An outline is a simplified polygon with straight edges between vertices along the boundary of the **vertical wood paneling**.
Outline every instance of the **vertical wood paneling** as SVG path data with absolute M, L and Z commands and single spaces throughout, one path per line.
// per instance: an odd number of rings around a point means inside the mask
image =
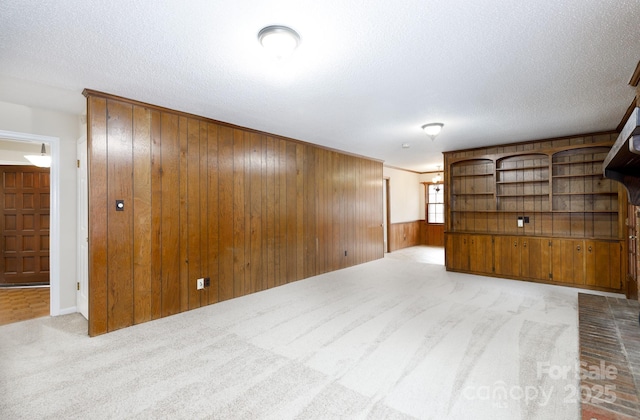
M 179 147 L 180 151 L 179 158 L 179 171 L 177 175 L 179 179 L 179 229 L 179 271 L 180 275 L 179 282 L 179 289 L 180 311 L 184 311 L 189 309 L 189 297 L 190 288 L 188 283 L 189 277 L 188 257 L 189 247 L 189 231 L 188 210 L 187 206 L 188 198 L 188 138 L 189 118 L 181 116 L 179 119 Z
M 262 265 L 262 204 L 262 176 L 261 172 L 262 162 L 262 144 L 260 136 L 255 133 L 251 133 L 249 137 L 250 141 L 249 154 L 250 164 L 249 168 L 250 180 L 250 206 L 249 210 L 250 224 L 250 264 L 249 269 L 250 273 L 248 287 L 250 293 L 262 290 L 261 278 L 264 268 Z
M 134 316 L 133 303 L 133 216 L 132 141 L 132 126 L 133 110 L 131 105 L 109 100 L 107 104 L 107 151 L 108 155 L 107 166 L 108 181 L 107 188 L 107 246 L 108 276 L 107 299 L 108 308 L 107 323 L 109 331 L 132 325 Z M 117 211 L 115 206 L 116 200 L 124 200 L 124 211 Z
M 189 309 L 200 307 L 200 290 L 193 286 L 197 279 L 201 277 L 201 248 L 200 209 L 198 204 L 201 200 L 200 193 L 200 130 L 199 121 L 190 118 L 187 123 L 187 147 L 186 174 L 185 185 L 187 192 L 187 200 L 185 204 L 187 215 L 187 223 L 181 225 L 186 226 L 186 235 L 188 270 L 188 275 L 182 290 L 188 300 L 187 304 Z M 181 119 L 181 126 L 185 121 Z
M 161 311 L 163 317 L 180 312 L 181 306 L 180 294 L 181 290 L 180 285 L 180 186 L 179 178 L 180 166 L 179 117 L 163 112 L 161 116 L 161 130 L 162 134 L 161 151 L 162 178 L 161 201 L 162 214 L 161 231 L 161 240 L 162 248 L 160 264 L 162 265 L 162 294 Z
M 288 279 L 287 274 L 287 244 L 288 240 L 287 231 L 287 142 L 278 139 L 279 155 L 278 171 L 277 180 L 279 189 L 277 210 L 279 215 L 276 218 L 276 235 L 277 240 L 276 251 L 276 260 L 279 265 L 276 272 L 276 285 L 281 285 L 286 284 Z
M 211 285 L 208 291 L 208 304 L 217 303 L 219 299 L 220 245 L 220 223 L 221 215 L 219 203 L 219 169 L 218 128 L 217 124 L 207 123 L 207 134 L 206 149 L 204 160 L 207 171 L 208 182 L 207 187 L 207 205 L 200 210 L 206 214 L 203 229 L 208 229 L 208 248 L 207 253 L 208 275 L 211 281 Z
M 107 100 L 89 95 L 90 179 L 90 334 L 96 335 L 126 326 L 273 287 L 328 271 L 382 257 L 381 205 L 382 164 L 263 134 L 116 98 Z M 209 277 L 212 285 L 199 292 L 196 288 L 196 278 Z M 125 212 L 115 212 L 115 199 L 125 199 Z
M 267 139 L 265 135 L 260 135 L 261 153 L 261 163 L 260 170 L 261 178 L 260 180 L 261 188 L 261 246 L 260 250 L 262 271 L 260 274 L 260 290 L 266 290 L 268 286 L 269 265 L 267 257 L 268 257 L 268 221 L 269 217 L 268 210 L 268 193 L 267 182 L 268 178 L 267 157 Z
M 251 196 L 251 138 L 253 133 L 248 132 L 244 132 L 244 148 L 243 152 L 244 160 L 244 208 L 243 212 L 245 221 L 244 222 L 244 258 L 245 262 L 244 273 L 244 290 L 243 294 L 247 294 L 255 292 L 253 289 L 251 282 Z
M 244 136 L 242 131 L 234 129 L 233 156 L 234 161 L 233 174 L 233 183 L 234 187 L 233 194 L 233 225 L 234 229 L 233 236 L 233 245 L 234 257 L 233 259 L 234 297 L 242 296 L 247 293 L 245 289 L 244 277 L 245 271 L 245 207 L 245 167 Z
M 90 220 L 89 227 L 89 306 L 89 335 L 94 336 L 108 331 L 107 320 L 108 313 L 107 306 L 107 272 L 109 263 L 107 259 L 107 209 L 108 205 L 107 196 L 107 120 L 106 99 L 93 97 L 89 97 L 87 102 L 88 122 L 88 136 L 91 140 L 88 145 L 88 174 L 90 182 L 89 195 L 89 210 L 88 215 Z
M 304 175 L 305 171 L 304 164 L 304 160 L 305 146 L 296 144 L 296 183 L 295 187 L 296 197 L 296 208 L 295 212 L 296 226 L 296 258 L 295 262 L 296 272 L 295 280 L 299 280 L 304 278 L 304 272 L 305 262 L 304 258 L 305 254 L 304 245 L 304 205 L 305 183 L 305 179 Z
M 145 322 L 152 319 L 151 281 L 152 277 L 152 218 L 151 201 L 152 197 L 151 178 L 151 111 L 139 106 L 133 106 L 133 136 L 137 141 L 133 143 L 133 188 L 133 213 L 134 233 L 133 238 L 134 324 Z
M 234 221 L 234 134 L 232 129 L 228 127 L 220 127 L 218 134 L 218 169 L 219 191 L 219 206 L 217 219 L 219 223 L 219 265 L 218 269 L 219 283 L 219 301 L 234 298 Z
M 265 164 L 266 168 L 266 227 L 266 252 L 264 252 L 266 259 L 266 287 L 269 288 L 275 287 L 276 269 L 276 254 L 275 250 L 276 240 L 276 214 L 277 204 L 276 197 L 278 192 L 276 188 L 276 159 L 275 140 L 271 137 L 266 137 L 266 160 Z
M 211 282 L 211 275 L 212 269 L 210 265 L 209 254 L 209 248 L 212 242 L 210 238 L 208 225 L 209 221 L 208 209 L 209 203 L 208 195 L 209 189 L 208 148 L 208 124 L 203 121 L 200 122 L 199 147 L 199 176 L 200 182 L 199 203 L 189 203 L 189 205 L 199 204 L 199 224 L 198 228 L 200 233 L 200 268 L 199 277 L 209 277 Z M 210 299 L 209 294 L 213 287 L 210 281 L 210 286 L 200 291 L 200 306 L 207 305 Z
M 286 283 L 295 281 L 297 273 L 295 264 L 297 253 L 297 237 L 296 232 L 297 222 L 296 218 L 297 200 L 296 188 L 297 182 L 296 169 L 296 160 L 297 156 L 296 149 L 296 144 L 289 142 L 286 146 L 286 218 L 285 216 L 286 223 L 285 227 L 286 231 L 286 255 L 285 259 L 286 273 Z
M 160 112 L 152 109 L 151 114 L 151 206 L 151 236 L 152 240 L 151 247 L 151 301 L 151 318 L 156 319 L 162 317 L 162 204 L 162 181 L 163 173 L 162 168 L 161 141 L 162 131 L 161 133 L 162 118 Z

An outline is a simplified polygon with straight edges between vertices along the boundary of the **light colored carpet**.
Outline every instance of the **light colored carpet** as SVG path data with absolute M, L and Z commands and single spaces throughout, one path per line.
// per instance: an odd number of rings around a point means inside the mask
M 579 419 L 579 404 L 570 394 L 579 385 L 574 371 L 578 360 L 577 295 L 580 290 L 446 272 L 443 266 L 405 260 L 400 256 L 387 258 L 89 339 L 86 322 L 79 314 L 26 321 L 0 327 L 0 419 L 204 418 L 239 419 L 335 418 L 434 419 Z M 559 368 L 570 369 L 567 375 L 556 375 Z

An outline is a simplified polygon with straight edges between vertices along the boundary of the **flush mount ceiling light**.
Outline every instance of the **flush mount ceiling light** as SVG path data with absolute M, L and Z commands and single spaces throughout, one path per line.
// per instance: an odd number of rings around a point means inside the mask
M 440 133 L 442 129 L 444 124 L 442 123 L 428 123 L 430 124 L 426 124 L 421 127 L 428 136 L 433 140 L 434 140 L 436 136 Z
M 290 56 L 300 43 L 300 37 L 296 31 L 288 27 L 279 25 L 274 25 L 263 28 L 258 34 L 259 43 L 271 54 L 280 59 Z
M 46 150 L 44 142 L 41 148 L 41 155 L 25 155 L 24 157 L 31 162 L 34 166 L 49 168 L 51 165 L 51 156 L 46 155 Z

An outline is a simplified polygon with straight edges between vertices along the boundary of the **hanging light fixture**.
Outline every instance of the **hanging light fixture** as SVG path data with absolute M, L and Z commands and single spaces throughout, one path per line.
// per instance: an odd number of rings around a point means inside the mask
M 432 182 L 435 184 L 440 183 L 442 179 L 440 173 L 439 173 L 434 177 L 432 178 Z M 440 172 L 440 165 L 438 165 L 438 172 Z
M 46 155 L 46 150 L 45 145 L 46 144 L 42 143 L 41 150 L 41 155 L 25 155 L 24 157 L 31 162 L 34 166 L 49 168 L 51 165 L 51 156 Z
M 296 31 L 288 27 L 280 25 L 274 25 L 263 28 L 258 34 L 259 41 L 263 47 L 278 59 L 289 57 L 298 46 L 300 42 L 300 37 Z
M 444 124 L 442 123 L 428 123 L 430 124 L 426 124 L 421 127 L 426 134 L 433 140 L 434 140 L 436 136 L 440 133 L 442 129 Z

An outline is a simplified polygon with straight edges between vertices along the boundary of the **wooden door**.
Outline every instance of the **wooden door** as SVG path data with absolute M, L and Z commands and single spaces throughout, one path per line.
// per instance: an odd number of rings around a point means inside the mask
M 520 267 L 521 263 L 520 246 L 520 239 L 516 236 L 494 236 L 495 274 L 508 277 L 520 277 L 521 273 Z
M 549 280 L 551 271 L 550 240 L 546 238 L 524 237 L 520 239 L 521 247 L 521 275 L 527 278 L 539 280 Z
M 490 235 L 470 235 L 469 240 L 470 241 L 469 248 L 470 253 L 469 264 L 470 271 L 480 273 L 493 274 L 493 237 Z
M 0 284 L 6 285 L 31 284 L 49 284 L 49 246 L 50 184 L 49 169 L 32 166 L 0 166 L 0 230 L 2 237 L 0 241 Z
M 586 284 L 590 286 L 595 286 L 620 290 L 622 286 L 623 270 L 621 266 L 622 259 L 621 246 L 620 242 L 616 241 L 609 241 L 589 240 L 585 242 L 586 252 L 585 258 L 586 268 Z
M 557 282 L 582 285 L 586 283 L 585 275 L 584 252 L 584 241 L 580 239 L 552 239 L 552 280 Z

